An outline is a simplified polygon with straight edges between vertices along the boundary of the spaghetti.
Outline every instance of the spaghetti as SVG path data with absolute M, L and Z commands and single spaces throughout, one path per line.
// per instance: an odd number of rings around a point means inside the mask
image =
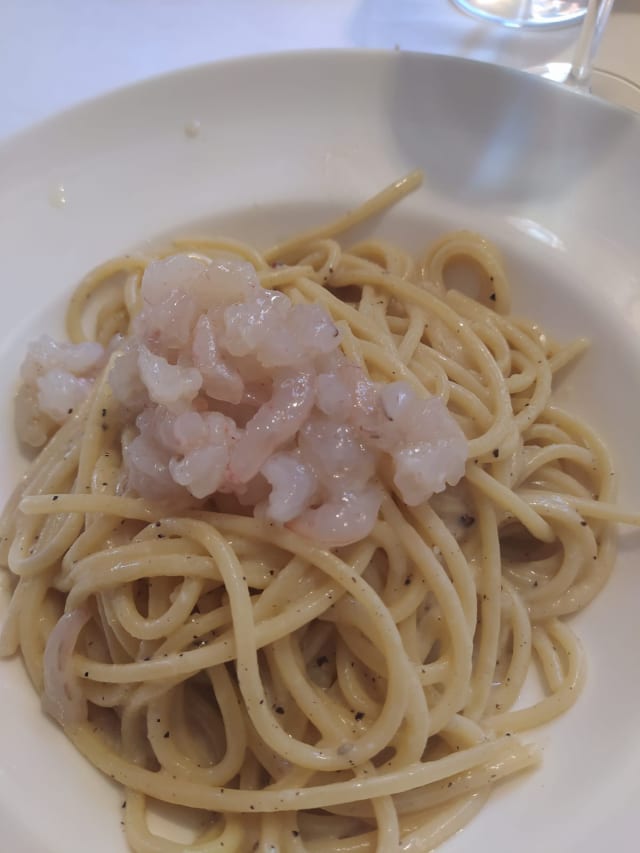
M 88 276 L 72 296 L 67 317 L 68 334 L 74 345 L 95 341 L 112 350 L 105 367 L 93 350 L 81 350 L 84 372 L 70 391 L 79 395 L 57 423 L 49 414 L 32 434 L 52 436 L 9 502 L 2 519 L 0 557 L 16 584 L 2 632 L 1 654 L 21 653 L 32 683 L 74 744 L 93 764 L 126 788 L 125 828 L 134 851 L 267 851 L 335 853 L 432 849 L 471 819 L 500 780 L 536 765 L 539 753 L 518 737 L 569 709 L 580 691 L 586 667 L 578 639 L 562 618 L 586 606 L 603 586 L 615 562 L 615 522 L 640 524 L 640 517 L 615 508 L 615 482 L 607 449 L 590 427 L 551 403 L 552 376 L 578 354 L 585 344 L 557 345 L 534 323 L 510 315 L 510 288 L 498 253 L 486 240 L 468 232 L 447 233 L 418 264 L 395 246 L 369 240 L 345 250 L 335 237 L 416 187 L 420 177 L 413 174 L 347 217 L 264 252 L 227 240 L 180 241 L 166 254 L 249 262 L 262 287 L 286 295 L 292 305 L 320 305 L 340 331 L 340 354 L 378 389 L 400 381 L 420 399 L 440 397 L 465 437 L 464 477 L 423 501 L 404 501 L 389 458 L 376 455 L 377 506 L 366 534 L 329 546 L 288 521 L 279 523 L 229 494 L 181 495 L 175 507 L 131 487 L 131 417 L 109 381 L 144 307 L 141 287 L 150 259 L 130 256 L 110 262 Z M 146 811 L 152 801 L 180 805 L 191 813 L 192 841 L 173 841 L 153 833 Z M 446 285 L 448 265 L 456 259 L 475 269 L 479 292 L 474 299 Z M 538 699 L 522 705 L 524 682 L 535 668 L 543 682 Z M 102 306 L 90 319 L 94 299 Z

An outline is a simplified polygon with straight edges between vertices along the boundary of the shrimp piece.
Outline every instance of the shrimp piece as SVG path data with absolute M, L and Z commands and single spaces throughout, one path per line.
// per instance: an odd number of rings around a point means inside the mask
M 146 388 L 152 402 L 163 405 L 172 410 L 179 410 L 196 398 L 202 384 L 202 375 L 194 368 L 170 364 L 164 356 L 154 355 L 145 345 L 140 345 L 138 352 L 138 366 L 140 377 Z
M 250 419 L 232 451 L 229 473 L 229 479 L 235 483 L 246 483 L 258 473 L 269 456 L 292 439 L 307 419 L 314 405 L 315 391 L 315 375 L 309 370 L 297 372 L 285 371 L 274 382 L 272 398 L 257 410 L 255 415 Z
M 263 290 L 253 298 L 242 303 L 229 306 L 224 313 L 225 328 L 224 345 L 232 356 L 245 356 L 252 352 L 261 365 L 268 368 L 301 366 L 310 359 L 334 351 L 338 346 L 340 339 L 339 331 L 324 307 L 313 305 L 293 305 L 287 296 L 275 291 Z
M 17 431 L 22 440 L 35 447 L 43 446 L 59 425 L 67 420 L 91 392 L 97 373 L 104 363 L 106 350 L 99 344 L 91 341 L 75 344 L 59 342 L 47 335 L 43 335 L 29 345 L 27 355 L 20 369 L 22 384 L 16 396 L 15 416 Z
M 84 608 L 78 608 L 62 615 L 49 635 L 45 648 L 43 660 L 44 691 L 43 700 L 43 708 L 49 714 L 64 728 L 73 727 L 87 719 L 87 703 L 73 668 L 73 656 L 80 633 L 90 619 L 90 612 Z
M 262 467 L 261 472 L 272 488 L 264 511 L 265 517 L 282 524 L 295 518 L 310 506 L 318 487 L 318 480 L 314 471 L 309 465 L 305 464 L 299 451 L 277 453 L 268 458 Z
M 84 376 L 95 375 L 104 362 L 105 350 L 98 342 L 84 342 L 77 344 L 56 341 L 48 335 L 42 335 L 29 345 L 27 355 L 20 369 L 21 380 L 26 383 L 35 384 L 36 380 L 55 368 L 60 369 L 76 376 Z
M 231 447 L 236 438 L 237 430 L 234 421 L 219 413 L 209 412 L 203 414 L 188 412 L 177 418 L 173 429 L 182 458 L 174 455 L 169 462 L 169 471 L 175 482 L 184 487 L 195 497 L 200 499 L 213 494 L 220 488 L 224 481 L 229 463 Z
M 440 397 L 421 399 L 402 381 L 385 386 L 380 393 L 381 402 L 388 419 L 387 423 L 380 431 L 376 444 L 391 454 L 395 467 L 394 482 L 406 504 L 415 506 L 445 489 L 447 484 L 452 486 L 457 484 L 464 474 L 468 448 L 466 437 Z
M 138 346 L 130 341 L 126 341 L 113 363 L 108 376 L 108 381 L 115 398 L 127 409 L 132 413 L 139 413 L 150 402 L 147 389 L 141 378 L 138 363 Z
M 244 394 L 244 384 L 240 373 L 225 361 L 221 354 L 214 331 L 214 325 L 210 316 L 202 314 L 195 325 L 192 349 L 193 363 L 194 367 L 199 370 L 203 381 L 203 389 L 210 398 L 234 404 L 240 403 Z
M 323 485 L 332 492 L 340 491 L 347 487 L 351 490 L 361 490 L 375 474 L 377 452 L 364 445 L 354 427 L 344 423 L 337 423 L 319 414 L 315 414 L 304 424 L 299 435 L 299 446 L 304 461 L 310 464 Z
M 347 360 L 344 356 L 338 354 L 328 368 L 319 375 L 318 380 L 317 406 L 324 413 L 335 420 L 352 423 L 362 429 L 367 425 L 371 417 L 379 408 L 375 385 L 368 378 L 360 366 Z
M 377 519 L 382 497 L 380 491 L 374 484 L 360 491 L 343 492 L 331 498 L 318 507 L 308 509 L 286 525 L 293 531 L 313 541 L 318 541 L 328 548 L 340 547 L 359 541 L 371 532 Z

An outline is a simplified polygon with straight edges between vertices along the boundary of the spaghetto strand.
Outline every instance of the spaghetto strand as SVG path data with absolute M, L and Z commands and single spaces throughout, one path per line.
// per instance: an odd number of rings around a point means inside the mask
M 78 711 L 62 719 L 67 736 L 87 759 L 126 788 L 125 830 L 131 850 L 143 853 L 278 851 L 282 853 L 431 850 L 473 818 L 500 780 L 538 765 L 538 750 L 518 737 L 566 711 L 576 700 L 586 674 L 580 641 L 562 618 L 585 607 L 605 584 L 615 561 L 616 523 L 640 524 L 640 516 L 615 507 L 615 479 L 606 447 L 589 426 L 552 404 L 552 376 L 581 352 L 584 341 L 558 345 L 534 323 L 511 315 L 510 285 L 498 253 L 483 237 L 465 231 L 445 235 L 417 262 L 396 246 L 372 239 L 346 249 L 336 238 L 416 187 L 421 179 L 415 172 L 343 218 L 263 252 L 227 239 L 179 240 L 165 255 L 240 259 L 253 265 L 261 286 L 286 295 L 293 305 L 323 305 L 341 334 L 341 353 L 375 383 L 405 382 L 419 397 L 440 396 L 465 434 L 468 452 L 462 480 L 428 500 L 407 505 L 387 463 L 379 466 L 380 507 L 367 535 L 334 548 L 216 496 L 176 506 L 142 497 L 127 486 L 123 447 L 128 429 L 109 379 L 118 348 L 96 377 L 91 391 L 52 436 L 9 501 L 1 521 L 0 559 L 14 581 L 0 642 L 0 654 L 20 652 L 34 687 L 55 716 L 57 701 Z M 82 282 L 68 303 L 67 330 L 71 342 L 109 345 L 115 335 L 127 336 L 143 307 L 141 283 L 151 258 L 127 255 L 101 266 Z M 189 809 L 194 840 L 179 843 L 153 833 L 146 810 L 153 800 Z M 475 299 L 447 287 L 447 266 L 461 260 L 475 270 L 479 292 Z M 517 704 L 531 668 L 540 674 L 543 689 L 530 707 Z

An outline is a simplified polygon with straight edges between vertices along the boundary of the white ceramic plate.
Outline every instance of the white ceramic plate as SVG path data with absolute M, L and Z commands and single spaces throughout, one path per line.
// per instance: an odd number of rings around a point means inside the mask
M 558 335 L 587 334 L 594 340 L 592 350 L 564 383 L 558 394 L 600 427 L 615 451 L 624 501 L 640 507 L 640 334 L 640 167 L 640 119 L 521 73 L 461 60 L 423 55 L 344 52 L 286 55 L 229 62 L 165 77 L 120 92 L 57 117 L 0 146 L 0 263 L 3 303 L 0 313 L 0 496 L 4 501 L 23 464 L 12 430 L 10 400 L 16 370 L 27 340 L 42 329 L 59 331 L 63 299 L 85 271 L 108 257 L 162 236 L 212 227 L 263 244 L 349 207 L 405 172 L 420 166 L 427 176 L 424 188 L 373 224 L 376 231 L 416 249 L 446 228 L 469 227 L 483 231 L 503 248 L 514 283 L 517 308 L 537 317 Z M 635 850 L 640 779 L 640 737 L 636 734 L 640 693 L 640 637 L 638 627 L 640 537 L 626 533 L 614 579 L 593 606 L 576 621 L 589 655 L 589 683 L 576 708 L 535 738 L 544 748 L 544 767 L 502 789 L 473 823 L 444 847 L 448 851 L 589 853 Z M 119 822 L 120 793 L 77 755 L 59 730 L 42 716 L 18 661 L 0 663 L 0 809 L 2 848 L 13 853 L 115 853 L 126 850 Z M 184 130 L 199 121 L 200 131 L 193 139 Z

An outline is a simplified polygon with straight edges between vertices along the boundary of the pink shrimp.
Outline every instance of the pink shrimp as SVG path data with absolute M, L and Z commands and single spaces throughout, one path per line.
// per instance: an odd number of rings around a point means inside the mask
M 289 371 L 283 372 L 279 378 L 275 380 L 273 394 L 270 400 L 262 406 L 251 419 L 232 450 L 229 472 L 231 482 L 246 483 L 256 475 L 270 455 L 282 447 L 295 436 L 308 417 L 314 405 L 315 389 L 315 378 L 313 373 L 308 370 L 296 373 Z

